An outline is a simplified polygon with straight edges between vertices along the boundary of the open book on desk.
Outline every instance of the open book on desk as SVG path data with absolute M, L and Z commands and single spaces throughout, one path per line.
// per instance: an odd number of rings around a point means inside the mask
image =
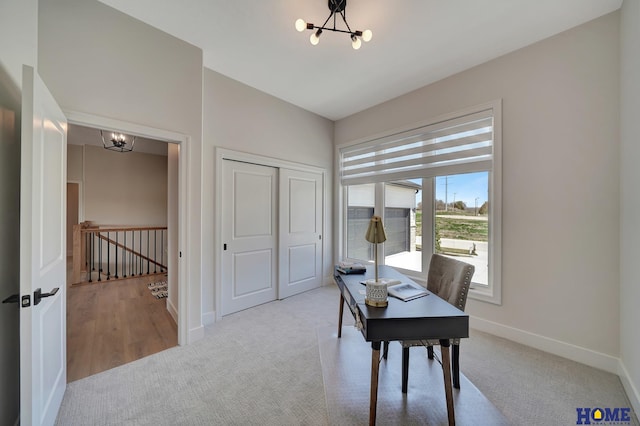
M 401 284 L 391 285 L 388 288 L 388 294 L 404 301 L 408 301 L 411 300 L 428 295 L 428 291 L 423 287 L 417 284 L 411 283 L 399 283 Z

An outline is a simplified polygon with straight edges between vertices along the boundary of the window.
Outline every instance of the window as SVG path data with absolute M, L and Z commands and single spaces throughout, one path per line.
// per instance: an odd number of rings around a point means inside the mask
M 344 240 L 340 252 L 342 257 L 353 260 L 373 261 L 373 248 L 364 238 L 369 218 L 374 214 L 382 216 L 388 240 L 379 247 L 379 261 L 423 281 L 433 252 L 461 259 L 476 266 L 470 297 L 497 303 L 501 303 L 500 270 L 500 153 L 500 103 L 496 102 L 430 122 L 413 129 L 358 144 L 342 147 L 340 151 L 340 184 L 345 195 L 343 229 Z

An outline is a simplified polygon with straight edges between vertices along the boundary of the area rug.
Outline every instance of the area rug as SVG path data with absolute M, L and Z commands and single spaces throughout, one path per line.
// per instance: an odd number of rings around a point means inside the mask
M 396 342 L 390 342 L 388 361 L 382 360 L 380 366 L 378 390 L 377 425 L 447 425 L 447 414 L 442 369 L 438 361 L 426 359 L 426 350 L 418 347 L 411 349 L 410 368 L 407 394 L 401 393 L 401 346 Z M 369 419 L 370 378 L 371 374 L 371 344 L 365 341 L 361 333 L 352 326 L 343 326 L 341 339 L 337 339 L 337 329 L 333 327 L 318 328 L 318 339 L 323 377 L 330 425 L 367 424 Z M 509 425 L 508 421 L 496 407 L 461 373 L 461 390 L 454 389 L 454 398 L 456 425 Z
M 155 298 L 160 299 L 168 297 L 168 285 L 167 281 L 159 281 L 157 282 L 153 282 L 148 284 L 147 288 L 151 291 L 151 293 Z

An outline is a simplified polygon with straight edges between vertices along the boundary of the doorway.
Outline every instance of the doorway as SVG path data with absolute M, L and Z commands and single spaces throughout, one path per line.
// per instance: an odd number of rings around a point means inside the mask
M 86 254 L 91 248 L 100 247 L 103 251 L 99 255 L 97 249 L 89 256 L 104 263 L 106 250 L 112 254 L 105 262 L 111 270 L 105 273 L 104 264 L 97 268 L 86 267 L 83 278 L 93 276 L 93 282 L 69 286 L 67 316 L 67 351 L 68 381 L 79 379 L 169 348 L 178 344 L 180 316 L 178 311 L 179 273 L 176 258 L 168 255 L 177 247 L 179 207 L 178 203 L 179 149 L 168 149 L 176 144 L 137 136 L 134 151 L 122 153 L 104 150 L 98 128 L 71 123 L 69 127 L 69 148 L 73 147 L 75 139 L 80 139 L 83 145 L 68 150 L 69 179 L 79 180 L 78 199 L 76 203 L 73 188 L 68 197 L 68 221 L 81 223 L 85 226 L 111 232 L 82 233 Z M 132 273 L 123 264 L 129 261 L 129 255 L 148 261 L 143 268 Z M 151 229 L 164 226 L 169 227 L 159 231 L 160 238 Z M 85 237 L 98 236 L 97 242 L 89 243 Z M 131 231 L 113 231 L 118 228 L 131 229 Z M 158 291 L 161 284 L 165 285 L 164 292 Z M 169 289 L 173 295 L 172 300 L 168 299 Z M 137 241 L 138 236 L 143 239 L 144 245 Z M 162 263 L 170 269 L 160 269 Z M 114 257 L 114 250 L 121 250 Z

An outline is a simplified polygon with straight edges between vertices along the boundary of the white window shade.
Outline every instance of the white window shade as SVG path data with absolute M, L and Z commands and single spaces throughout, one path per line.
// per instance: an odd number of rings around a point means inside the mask
M 452 119 L 341 149 L 340 167 L 342 185 L 390 181 L 415 177 L 431 177 L 486 170 L 491 170 L 493 158 L 493 108 Z

